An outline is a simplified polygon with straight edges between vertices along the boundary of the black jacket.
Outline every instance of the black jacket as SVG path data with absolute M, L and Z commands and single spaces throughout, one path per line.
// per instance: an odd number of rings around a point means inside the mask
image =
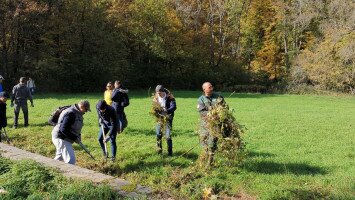
M 102 125 L 105 127 L 103 128 L 108 128 L 108 126 L 111 126 L 111 133 L 109 134 L 114 134 L 117 132 L 118 124 L 117 118 L 117 114 L 115 110 L 112 106 L 106 105 L 106 109 L 105 112 L 101 113 L 98 107 L 96 107 L 99 120 L 99 124 L 100 126 Z
M 0 103 L 0 129 L 7 126 L 6 110 L 6 103 Z
M 111 98 L 113 102 L 112 103 L 112 107 L 115 109 L 116 113 L 120 115 L 123 114 L 124 110 L 124 106 L 125 107 L 129 104 L 128 95 L 126 93 L 122 92 L 118 89 L 114 89 L 112 93 L 112 94 Z

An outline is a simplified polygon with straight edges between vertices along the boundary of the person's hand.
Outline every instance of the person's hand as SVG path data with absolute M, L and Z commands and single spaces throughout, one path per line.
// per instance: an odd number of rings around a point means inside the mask
M 34 107 L 34 105 L 35 104 L 31 103 L 31 107 Z
M 10 106 L 13 107 L 14 105 L 13 101 Z
M 80 138 L 77 138 L 74 142 L 78 144 L 82 141 L 81 140 Z
M 106 143 L 110 140 L 110 136 L 106 136 L 106 138 L 104 140 L 105 144 Z

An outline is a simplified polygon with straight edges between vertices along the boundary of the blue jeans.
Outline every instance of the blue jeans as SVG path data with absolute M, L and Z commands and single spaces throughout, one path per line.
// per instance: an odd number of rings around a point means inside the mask
M 172 121 L 173 120 L 167 120 L 165 129 L 165 133 L 166 139 L 170 139 L 171 137 Z M 161 138 L 163 133 L 162 132 L 162 128 L 160 123 L 157 123 L 156 128 L 156 134 L 157 138 Z
M 166 139 L 168 148 L 168 155 L 171 156 L 172 156 L 172 151 L 173 145 L 171 137 L 172 123 L 172 119 L 168 119 L 166 123 L 165 132 Z M 157 123 L 156 127 L 157 145 L 159 153 L 163 152 L 162 151 L 162 127 L 161 123 Z
M 117 117 L 118 123 L 117 121 L 118 126 L 117 131 L 118 129 L 118 133 L 124 132 L 122 131 L 127 127 L 128 123 L 125 113 L 124 112 L 117 115 Z
M 116 156 L 117 148 L 116 140 L 117 132 L 113 133 L 111 133 L 110 141 L 111 147 L 111 153 L 113 158 L 117 157 Z M 99 134 L 98 136 L 98 140 L 102 149 L 103 152 L 105 152 L 104 138 L 101 126 L 100 128 Z M 108 128 L 104 128 L 104 130 L 107 138 L 108 135 L 107 135 L 110 129 Z

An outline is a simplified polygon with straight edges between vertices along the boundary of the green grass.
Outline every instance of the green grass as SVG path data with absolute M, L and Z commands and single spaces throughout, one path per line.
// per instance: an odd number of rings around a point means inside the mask
M 232 168 L 228 167 L 220 167 L 209 172 L 202 171 L 195 167 L 195 163 L 201 150 L 196 132 L 198 125 L 199 116 L 196 110 L 197 99 L 201 93 L 188 91 L 174 93 L 177 101 L 177 109 L 173 126 L 174 158 L 183 155 L 175 160 L 167 158 L 166 144 L 163 144 L 165 152 L 162 156 L 156 154 L 155 147 L 154 119 L 148 114 L 151 104 L 147 92 L 130 92 L 131 105 L 125 110 L 129 121 L 128 128 L 117 138 L 118 148 L 118 155 L 115 163 L 105 163 L 101 158 L 102 153 L 97 140 L 97 134 L 99 130 L 97 123 L 97 116 L 94 108 L 97 101 L 102 98 L 101 94 L 61 94 L 35 95 L 35 107 L 30 109 L 30 127 L 26 128 L 21 127 L 15 130 L 8 129 L 8 134 L 11 138 L 15 146 L 50 157 L 54 157 L 54 146 L 51 141 L 51 133 L 52 127 L 45 124 L 53 110 L 59 106 L 75 103 L 84 98 L 88 99 L 92 105 L 93 112 L 85 114 L 82 135 L 83 144 L 86 144 L 98 161 L 91 160 L 79 146 L 74 145 L 77 157 L 78 165 L 124 178 L 136 183 L 149 186 L 156 191 L 179 198 L 196 199 L 202 198 L 204 189 L 211 188 L 214 193 L 221 197 L 230 196 L 250 196 L 262 199 L 355 199 L 355 164 L 354 160 L 355 146 L 355 98 L 348 96 L 329 96 L 253 94 L 236 94 L 226 100 L 230 107 L 235 109 L 235 115 L 238 122 L 246 126 L 248 130 L 244 138 L 247 144 L 248 156 L 241 166 Z M 12 125 L 13 110 L 8 106 L 9 125 Z M 197 146 L 188 153 L 184 154 L 189 148 Z
M 122 196 L 118 195 L 118 193 L 114 191 L 107 185 L 102 185 L 96 186 L 87 181 L 67 179 L 60 174 L 55 170 L 47 168 L 34 161 L 26 160 L 12 162 L 0 156 L 0 189 L 4 189 L 6 193 L 0 193 L 0 199 L 6 199 L 10 200 L 15 199 L 73 199 L 122 199 Z

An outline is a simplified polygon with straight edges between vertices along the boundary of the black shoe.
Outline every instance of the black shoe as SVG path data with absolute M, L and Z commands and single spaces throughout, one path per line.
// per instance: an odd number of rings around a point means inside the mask
M 113 163 L 115 161 L 115 157 L 111 157 L 110 159 Z

